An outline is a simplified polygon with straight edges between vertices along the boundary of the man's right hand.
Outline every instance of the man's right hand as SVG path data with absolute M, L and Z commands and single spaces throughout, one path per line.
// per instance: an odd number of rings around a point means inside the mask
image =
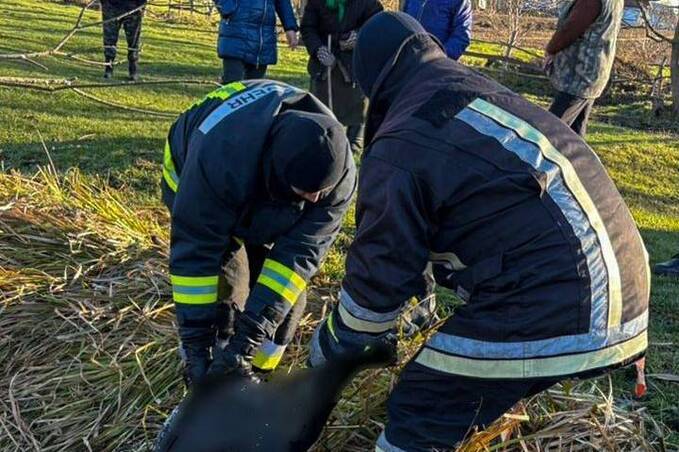
M 332 68 L 336 63 L 336 59 L 332 52 L 325 46 L 322 46 L 317 50 L 316 55 L 321 64 L 327 67 Z

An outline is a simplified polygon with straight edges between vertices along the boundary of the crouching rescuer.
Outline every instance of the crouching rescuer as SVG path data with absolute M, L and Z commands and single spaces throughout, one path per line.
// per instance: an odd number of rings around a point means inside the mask
M 645 248 L 630 212 L 593 150 L 564 123 L 506 88 L 445 56 L 444 48 L 413 19 L 400 13 L 380 13 L 365 24 L 359 35 L 353 61 L 357 79 L 370 100 L 366 136 L 368 146 L 361 165 L 357 211 L 357 235 L 349 251 L 339 304 L 314 333 L 310 362 L 315 366 L 349 352 L 361 350 L 374 339 L 391 332 L 406 300 L 422 290 L 422 271 L 432 261 L 436 281 L 466 301 L 427 341 L 404 369 L 388 401 L 388 422 L 376 448 L 385 451 L 452 450 L 474 427 L 485 428 L 523 398 L 533 395 L 566 378 L 596 376 L 642 358 L 647 348 L 649 273 Z
M 171 212 L 170 272 L 187 381 L 196 385 L 208 375 L 234 374 L 256 379 L 252 369 L 271 370 L 277 365 L 303 314 L 307 281 L 316 271 L 336 236 L 356 185 L 356 171 L 343 127 L 320 101 L 306 92 L 282 83 L 261 80 L 231 83 L 209 94 L 182 114 L 171 127 L 165 150 L 162 185 L 163 200 Z

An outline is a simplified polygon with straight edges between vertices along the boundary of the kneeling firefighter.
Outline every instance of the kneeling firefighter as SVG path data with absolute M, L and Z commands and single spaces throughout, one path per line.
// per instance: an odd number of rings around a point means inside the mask
M 467 302 L 434 333 L 404 370 L 388 402 L 388 422 L 376 448 L 385 451 L 451 450 L 475 427 L 484 428 L 525 397 L 544 390 L 564 378 L 594 376 L 638 360 L 646 352 L 649 292 L 649 272 L 645 248 L 630 212 L 594 151 L 559 119 L 488 78 L 446 57 L 442 46 L 413 19 L 401 13 L 380 13 L 367 22 L 359 34 L 354 63 L 357 79 L 370 100 L 366 137 L 369 146 L 362 160 L 356 218 L 357 234 L 348 254 L 339 305 L 317 329 L 312 342 L 311 364 L 315 366 L 351 350 L 360 350 L 377 336 L 389 334 L 405 301 L 421 290 L 422 272 L 431 261 L 437 283 L 454 291 Z
M 163 200 L 171 212 L 170 272 L 187 381 L 196 385 L 208 374 L 219 375 L 233 373 L 255 379 L 252 369 L 271 370 L 278 364 L 286 346 L 291 340 L 306 303 L 305 288 L 308 280 L 317 270 L 338 232 L 356 185 L 356 170 L 343 127 L 323 104 L 307 92 L 282 83 L 259 80 L 228 84 L 209 94 L 182 114 L 171 127 L 165 150 L 162 186 Z

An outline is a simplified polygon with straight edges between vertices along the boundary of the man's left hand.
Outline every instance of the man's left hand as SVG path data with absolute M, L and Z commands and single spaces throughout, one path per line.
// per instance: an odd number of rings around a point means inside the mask
M 285 32 L 287 41 L 290 49 L 294 50 L 296 49 L 298 44 L 298 40 L 297 31 L 293 30 L 289 30 Z

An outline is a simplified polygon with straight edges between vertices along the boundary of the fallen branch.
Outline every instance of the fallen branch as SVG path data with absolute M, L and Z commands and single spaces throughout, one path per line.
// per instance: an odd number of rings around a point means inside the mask
M 23 88 L 51 92 L 73 89 L 83 89 L 112 88 L 178 84 L 191 85 L 203 85 L 220 86 L 216 81 L 206 80 L 184 79 L 175 80 L 170 79 L 150 81 L 134 82 L 104 83 L 92 83 L 74 84 L 78 79 L 34 79 L 7 77 L 0 77 L 0 86 Z
M 163 112 L 151 110 L 147 110 L 128 106 L 105 100 L 83 91 L 77 88 L 72 88 L 74 92 L 82 96 L 99 103 L 112 107 L 128 111 L 130 111 L 161 117 L 170 118 L 174 118 L 180 113 L 178 112 L 174 113 L 170 112 Z

